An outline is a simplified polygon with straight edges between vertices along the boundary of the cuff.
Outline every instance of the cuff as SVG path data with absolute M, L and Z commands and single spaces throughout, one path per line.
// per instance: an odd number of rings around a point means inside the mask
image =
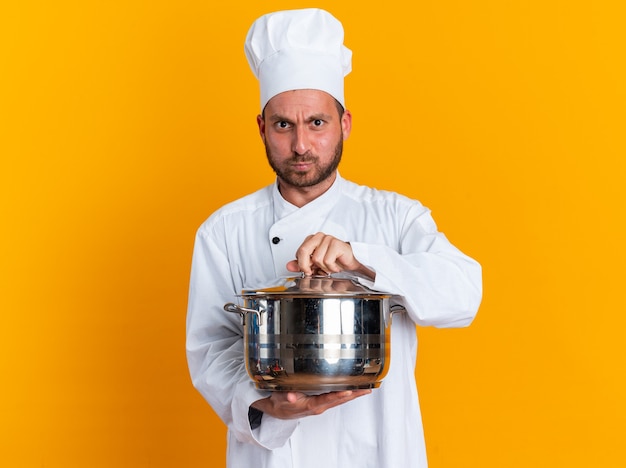
M 232 417 L 233 417 L 231 430 L 235 436 L 240 442 L 249 443 L 261 446 L 269 450 L 275 450 L 285 445 L 297 427 L 298 425 L 298 420 L 283 420 L 275 418 L 267 414 L 262 413 L 262 418 L 258 426 L 252 428 L 252 422 L 249 418 L 252 403 L 260 399 L 268 397 L 271 393 L 257 390 L 253 382 L 239 384 L 239 387 L 232 401 Z

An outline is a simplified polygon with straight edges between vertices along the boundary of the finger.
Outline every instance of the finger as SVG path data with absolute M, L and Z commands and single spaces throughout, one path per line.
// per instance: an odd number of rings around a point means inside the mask
M 310 255 L 302 254 L 299 250 L 296 254 L 296 259 L 288 262 L 286 265 L 287 270 L 291 272 L 301 272 L 307 275 L 311 275 L 313 272 L 313 264 L 310 258 Z
M 311 275 L 313 272 L 314 263 L 312 259 L 312 256 L 324 235 L 321 232 L 316 234 L 307 236 L 304 241 L 298 249 L 296 253 L 296 257 L 299 269 L 307 275 Z
M 297 392 L 287 392 L 286 397 L 287 401 L 291 403 L 296 403 L 297 401 L 302 399 L 306 397 L 307 396 L 303 393 Z
M 364 395 L 371 393 L 371 389 L 365 389 L 361 390 L 350 390 L 331 392 L 315 396 L 316 404 L 320 406 L 327 405 L 330 407 L 349 401 Z
M 307 257 L 303 258 L 298 258 L 298 261 L 299 271 L 303 272 L 304 274 L 309 276 L 314 274 L 313 273 L 313 264 L 310 259 L 310 257 Z
M 360 397 L 371 393 L 371 389 L 366 389 L 362 390 L 351 390 L 327 393 L 313 397 L 316 400 L 309 402 L 309 406 L 314 412 L 318 414 L 332 408 L 348 402 Z
M 288 262 L 286 266 L 287 270 L 291 272 L 297 272 L 301 271 L 297 260 L 293 260 L 289 262 Z
M 330 273 L 336 273 L 342 271 L 351 264 L 351 260 L 353 257 L 350 245 L 342 241 L 331 236 L 326 236 L 321 241 L 312 256 L 312 260 L 315 265 Z
M 333 239 L 335 239 L 330 236 L 324 236 L 316 240 L 319 241 L 318 242 L 311 254 L 310 258 L 313 265 L 317 268 L 327 271 L 332 272 L 328 265 L 332 263 L 332 259 L 328 255 L 329 247 Z
M 312 269 L 312 273 L 310 273 L 314 276 L 328 276 L 329 274 L 330 273 L 316 266 L 315 265 Z

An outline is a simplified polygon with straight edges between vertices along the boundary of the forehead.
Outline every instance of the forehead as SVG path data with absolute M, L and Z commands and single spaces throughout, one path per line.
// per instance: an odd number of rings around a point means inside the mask
M 334 98 L 329 94 L 323 91 L 310 89 L 302 89 L 283 92 L 271 98 L 266 105 L 264 112 L 266 116 L 277 114 L 281 115 L 314 114 L 322 114 L 334 115 L 336 112 L 336 103 Z

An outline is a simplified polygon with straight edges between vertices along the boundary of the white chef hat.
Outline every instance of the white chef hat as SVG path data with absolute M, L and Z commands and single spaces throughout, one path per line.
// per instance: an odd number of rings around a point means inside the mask
M 260 83 L 261 110 L 272 97 L 285 91 L 299 89 L 313 89 L 325 91 L 339 101 L 345 109 L 344 90 L 344 78 L 351 70 L 351 51 L 343 45 L 344 34 L 342 24 L 329 13 L 320 9 L 302 9 L 275 12 L 264 15 L 255 21 L 248 32 L 244 48 L 249 65 Z

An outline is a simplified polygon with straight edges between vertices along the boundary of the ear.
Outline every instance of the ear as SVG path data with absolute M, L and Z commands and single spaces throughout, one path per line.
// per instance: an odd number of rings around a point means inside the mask
M 341 123 L 343 138 L 345 141 L 349 136 L 351 131 L 352 121 L 352 117 L 351 112 L 347 109 L 346 109 L 343 114 L 341 119 Z
M 265 141 L 265 123 L 264 119 L 262 115 L 258 115 L 257 118 L 257 123 L 260 135 L 263 141 L 264 143 Z

